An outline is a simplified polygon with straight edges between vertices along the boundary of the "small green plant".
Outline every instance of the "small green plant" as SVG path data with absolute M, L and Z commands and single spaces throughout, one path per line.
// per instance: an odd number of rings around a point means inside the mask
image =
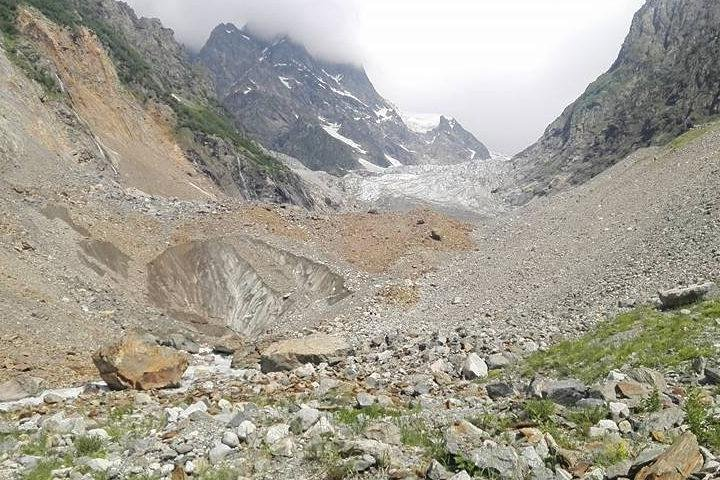
M 79 456 L 93 457 L 96 458 L 103 457 L 107 454 L 104 449 L 103 443 L 101 438 L 97 436 L 80 436 L 74 439 L 74 444 L 76 451 Z
M 111 409 L 110 413 L 108 416 L 109 419 L 115 421 L 119 421 L 132 414 L 134 410 L 134 406 L 128 402 L 127 404 L 123 404 L 115 407 Z
M 551 417 L 555 414 L 556 406 L 551 400 L 532 399 L 525 402 L 523 406 L 524 412 L 531 420 L 540 424 L 544 424 L 550 421 Z
M 661 394 L 656 388 L 649 397 L 645 398 L 640 401 L 635 409 L 637 413 L 651 413 L 660 411 L 662 409 L 662 405 Z
M 717 452 L 720 451 L 720 419 L 713 416 L 708 407 L 703 400 L 702 390 L 698 389 L 694 389 L 689 394 L 686 402 L 685 409 L 687 416 L 687 421 L 691 431 L 695 434 L 701 444 Z
M 589 429 L 601 420 L 608 418 L 610 412 L 607 407 L 599 406 L 586 408 L 569 411 L 566 418 L 578 426 L 579 432 L 583 435 L 587 436 Z
M 630 458 L 632 454 L 629 443 L 625 440 L 621 439 L 622 440 L 608 441 L 603 444 L 602 448 L 594 457 L 594 463 L 601 466 L 612 466 Z
M 33 469 L 28 472 L 23 476 L 23 480 L 52 480 L 52 471 L 63 466 L 60 462 L 56 460 L 43 460 L 36 465 Z
M 311 443 L 306 451 L 306 459 L 318 464 L 323 478 L 327 480 L 342 480 L 352 475 L 352 465 L 345 461 L 339 452 L 337 444 L 330 438 L 321 438 Z
M 201 471 L 195 476 L 192 478 L 197 478 L 197 480 L 236 480 L 241 475 L 237 470 L 229 468 L 220 468 L 214 469 L 212 468 L 208 468 Z
M 48 450 L 49 444 L 49 440 L 46 434 L 42 434 L 36 439 L 24 445 L 21 450 L 24 455 L 41 456 L 46 456 Z
M 493 435 L 498 435 L 506 431 L 511 427 L 515 420 L 515 417 L 511 415 L 505 415 L 486 412 L 467 419 L 468 421 L 475 426 Z
M 386 408 L 379 405 L 373 405 L 363 408 L 344 408 L 335 412 L 335 418 L 337 422 L 348 426 L 356 432 L 361 432 L 365 430 L 369 422 L 373 420 L 387 417 L 394 418 L 400 417 L 403 413 L 397 410 Z

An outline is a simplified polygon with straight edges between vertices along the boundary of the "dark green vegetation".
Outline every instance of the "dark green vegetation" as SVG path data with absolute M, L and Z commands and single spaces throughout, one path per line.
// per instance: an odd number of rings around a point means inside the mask
M 100 458 L 106 455 L 101 438 L 96 436 L 80 436 L 74 439 L 74 445 L 78 456 L 84 456 Z
M 685 409 L 687 416 L 687 422 L 691 430 L 697 437 L 699 442 L 708 447 L 716 452 L 720 451 L 720 418 L 715 417 L 711 412 L 707 402 L 704 401 L 701 390 L 696 389 L 691 391 L 686 402 Z
M 622 368 L 643 366 L 658 369 L 674 367 L 698 357 L 712 357 L 716 352 L 711 340 L 717 336 L 719 328 L 715 320 L 720 317 L 720 301 L 710 301 L 693 306 L 690 315 L 679 312 L 662 312 L 649 308 L 641 308 L 599 325 L 591 332 L 579 338 L 562 342 L 545 351 L 534 354 L 526 362 L 526 374 L 542 373 L 575 378 L 588 382 L 593 382 L 607 375 L 609 371 Z
M 84 26 L 93 31 L 109 53 L 121 80 L 136 97 L 143 101 L 151 99 L 164 103 L 173 108 L 177 118 L 177 130 L 185 129 L 221 138 L 230 144 L 259 168 L 271 174 L 290 172 L 285 165 L 266 153 L 254 142 L 244 137 L 237 129 L 223 108 L 212 98 L 198 98 L 180 101 L 173 94 L 172 89 L 153 73 L 148 63 L 119 30 L 115 28 L 102 17 L 94 3 L 84 0 L 0 0 L 0 29 L 3 34 L 5 47 L 13 61 L 25 71 L 28 76 L 42 85 L 48 94 L 60 94 L 61 88 L 54 73 L 44 65 L 39 52 L 20 35 L 15 25 L 18 8 L 24 4 L 34 7 L 56 24 L 74 30 Z

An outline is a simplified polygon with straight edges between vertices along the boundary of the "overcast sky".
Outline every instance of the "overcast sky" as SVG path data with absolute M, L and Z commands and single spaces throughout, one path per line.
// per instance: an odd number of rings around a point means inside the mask
M 249 21 L 268 34 L 285 33 L 306 45 L 311 52 L 326 59 L 362 63 L 381 94 L 404 110 L 414 112 L 445 113 L 455 117 L 491 148 L 506 153 L 515 153 L 535 141 L 550 122 L 614 61 L 636 11 L 645 0 L 127 0 L 141 15 L 157 17 L 176 31 L 178 39 L 195 48 L 201 46 L 212 28 L 220 22 L 232 22 L 240 26 Z

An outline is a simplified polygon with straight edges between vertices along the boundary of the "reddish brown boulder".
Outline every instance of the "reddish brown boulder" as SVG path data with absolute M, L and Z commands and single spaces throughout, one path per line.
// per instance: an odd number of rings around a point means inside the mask
M 188 355 L 170 348 L 160 346 L 146 341 L 137 335 L 131 334 L 116 343 L 103 347 L 93 355 L 93 361 L 99 371 L 102 378 L 111 389 L 118 390 L 130 389 L 143 390 L 150 390 L 175 387 L 180 385 L 181 377 L 189 365 Z
M 703 456 L 700 451 L 697 439 L 691 432 L 686 432 L 674 443 L 672 447 L 659 456 L 653 464 L 645 467 L 636 475 L 635 480 L 684 480 L 701 468 L 703 464 Z

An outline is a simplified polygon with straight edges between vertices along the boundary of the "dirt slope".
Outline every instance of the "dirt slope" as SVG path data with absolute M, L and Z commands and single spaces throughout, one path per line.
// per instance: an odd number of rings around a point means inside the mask
M 124 183 L 148 193 L 189 199 L 196 198 L 214 198 L 218 191 L 208 179 L 198 174 L 173 139 L 167 113 L 158 107 L 145 109 L 120 84 L 115 68 L 94 34 L 83 28 L 74 34 L 49 22 L 31 10 L 21 8 L 18 18 L 19 30 L 35 41 L 54 64 L 74 108 L 81 120 L 94 134 L 103 150 L 109 157 Z

